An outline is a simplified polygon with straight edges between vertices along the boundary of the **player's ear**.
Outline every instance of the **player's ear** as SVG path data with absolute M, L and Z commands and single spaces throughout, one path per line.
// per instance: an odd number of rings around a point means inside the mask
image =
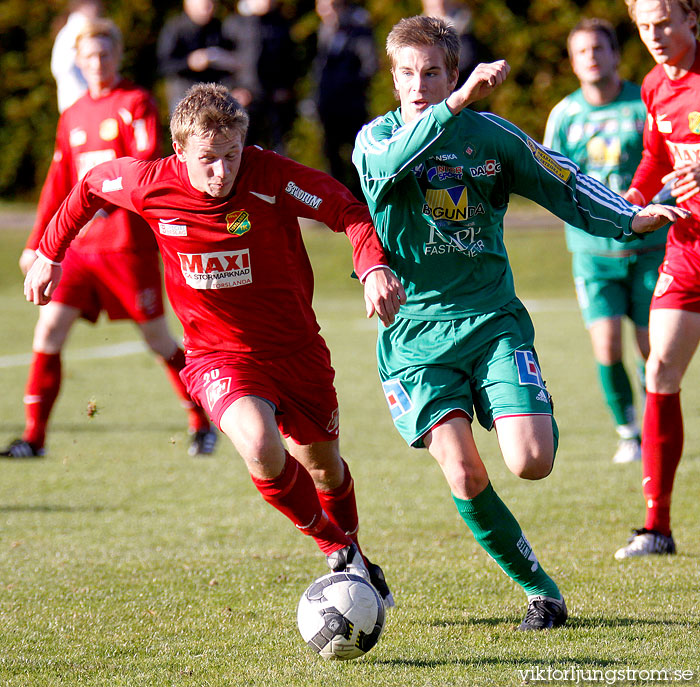
M 185 162 L 186 158 L 184 149 L 177 141 L 173 141 L 173 148 L 178 160 L 181 162 Z
M 454 91 L 457 85 L 459 77 L 459 73 L 458 69 L 454 69 L 450 74 L 449 89 L 450 93 Z

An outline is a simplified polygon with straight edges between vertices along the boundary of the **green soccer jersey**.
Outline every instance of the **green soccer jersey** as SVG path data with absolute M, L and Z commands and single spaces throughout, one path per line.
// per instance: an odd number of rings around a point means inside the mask
M 624 193 L 629 187 L 642 155 L 643 143 L 643 131 L 646 119 L 646 109 L 641 99 L 639 86 L 623 80 L 621 91 L 614 101 L 598 107 L 588 103 L 580 89 L 560 101 L 550 112 L 545 132 L 544 145 L 570 158 L 584 172 L 618 193 Z M 622 243 L 614 239 L 592 236 L 567 222 L 566 227 L 567 246 L 571 252 L 582 252 L 604 255 L 624 250 L 634 250 L 643 246 L 645 250 L 665 244 L 667 230 L 661 230 L 643 239 Z
M 379 237 L 388 253 L 390 264 L 402 281 L 409 300 L 401 309 L 401 317 L 428 320 L 456 319 L 495 311 L 515 297 L 513 278 L 503 239 L 503 220 L 511 193 L 522 195 L 547 208 L 563 220 L 603 237 L 634 237 L 630 224 L 638 209 L 595 180 L 582 174 L 571 160 L 542 148 L 514 125 L 494 115 L 464 110 L 455 117 L 444 101 L 428 109 L 424 115 L 405 125 L 398 109 L 366 125 L 359 133 L 353 156 Z

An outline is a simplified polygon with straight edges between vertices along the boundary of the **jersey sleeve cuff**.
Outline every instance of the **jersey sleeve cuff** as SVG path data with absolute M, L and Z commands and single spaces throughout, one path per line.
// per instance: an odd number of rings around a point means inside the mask
M 454 118 L 455 116 L 450 110 L 447 104 L 446 99 L 433 107 L 432 113 L 435 119 L 441 126 L 445 126 L 448 122 Z
M 388 265 L 382 264 L 379 264 L 372 266 L 365 270 L 359 277 L 360 282 L 363 284 L 370 273 L 379 269 L 389 269 L 395 274 Z
M 42 260 L 51 265 L 56 266 L 60 266 L 61 264 L 62 263 L 58 262 L 52 260 L 45 256 L 42 252 L 37 249 L 35 252 L 38 258 L 42 259 Z

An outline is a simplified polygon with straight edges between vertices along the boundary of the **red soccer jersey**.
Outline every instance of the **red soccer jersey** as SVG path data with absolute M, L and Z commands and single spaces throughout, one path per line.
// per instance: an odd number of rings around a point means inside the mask
M 674 169 L 690 162 L 700 164 L 700 62 L 700 44 L 696 44 L 696 59 L 689 73 L 677 80 L 670 80 L 661 65 L 656 65 L 645 78 L 642 85 L 642 98 L 648 110 L 647 123 L 644 133 L 644 147 L 643 156 L 631 184 L 641 192 L 648 203 L 662 187 L 661 178 Z M 693 213 L 689 219 L 676 221 L 669 233 L 668 242 L 700 252 L 700 193 L 678 205 Z
M 90 169 L 103 162 L 126 156 L 152 161 L 159 156 L 160 137 L 156 104 L 147 91 L 125 80 L 121 80 L 109 93 L 96 99 L 86 94 L 64 111 L 59 119 L 54 156 L 40 196 L 34 228 L 27 242 L 27 248 L 36 249 L 49 222 L 73 187 Z M 87 225 L 73 244 L 73 248 L 85 252 L 137 252 L 141 250 L 157 250 L 152 234 L 143 220 L 123 209 L 105 206 L 106 217 L 99 215 Z
M 60 261 L 71 239 L 90 214 L 105 201 L 134 211 L 146 219 L 156 236 L 164 262 L 165 282 L 170 301 L 183 326 L 188 355 L 211 351 L 254 352 L 260 359 L 292 354 L 310 341 L 320 331 L 312 308 L 313 274 L 303 242 L 298 217 L 305 217 L 322 222 L 335 231 L 345 231 L 354 247 L 353 260 L 356 271 L 362 278 L 371 267 L 387 262 L 366 208 L 333 178 L 269 151 L 245 147 L 236 181 L 229 198 L 214 198 L 191 187 L 185 165 L 172 156 L 153 163 L 126 158 L 101 165 L 85 175 L 50 224 L 38 250 L 49 259 Z

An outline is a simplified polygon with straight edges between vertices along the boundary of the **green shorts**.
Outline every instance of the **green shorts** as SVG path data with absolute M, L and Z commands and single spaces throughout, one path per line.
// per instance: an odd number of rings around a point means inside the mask
M 658 276 L 658 270 L 664 256 L 664 245 L 656 249 L 630 255 L 612 256 L 601 256 L 584 253 L 573 253 L 572 258 L 572 268 L 577 297 L 585 325 L 589 327 L 597 320 L 628 316 L 637 327 L 648 327 L 650 302 Z
M 429 321 L 398 318 L 394 325 L 380 329 L 377 347 L 379 372 L 386 398 L 396 427 L 408 444 L 418 448 L 424 447 L 423 436 L 446 415 L 455 410 L 462 410 L 472 419 L 475 411 L 481 425 L 490 430 L 497 418 L 512 415 L 552 415 L 552 403 L 541 374 L 534 346 L 534 329 L 527 310 L 517 298 L 495 312 L 458 320 Z M 551 417 L 556 446 L 557 433 L 556 423 Z

